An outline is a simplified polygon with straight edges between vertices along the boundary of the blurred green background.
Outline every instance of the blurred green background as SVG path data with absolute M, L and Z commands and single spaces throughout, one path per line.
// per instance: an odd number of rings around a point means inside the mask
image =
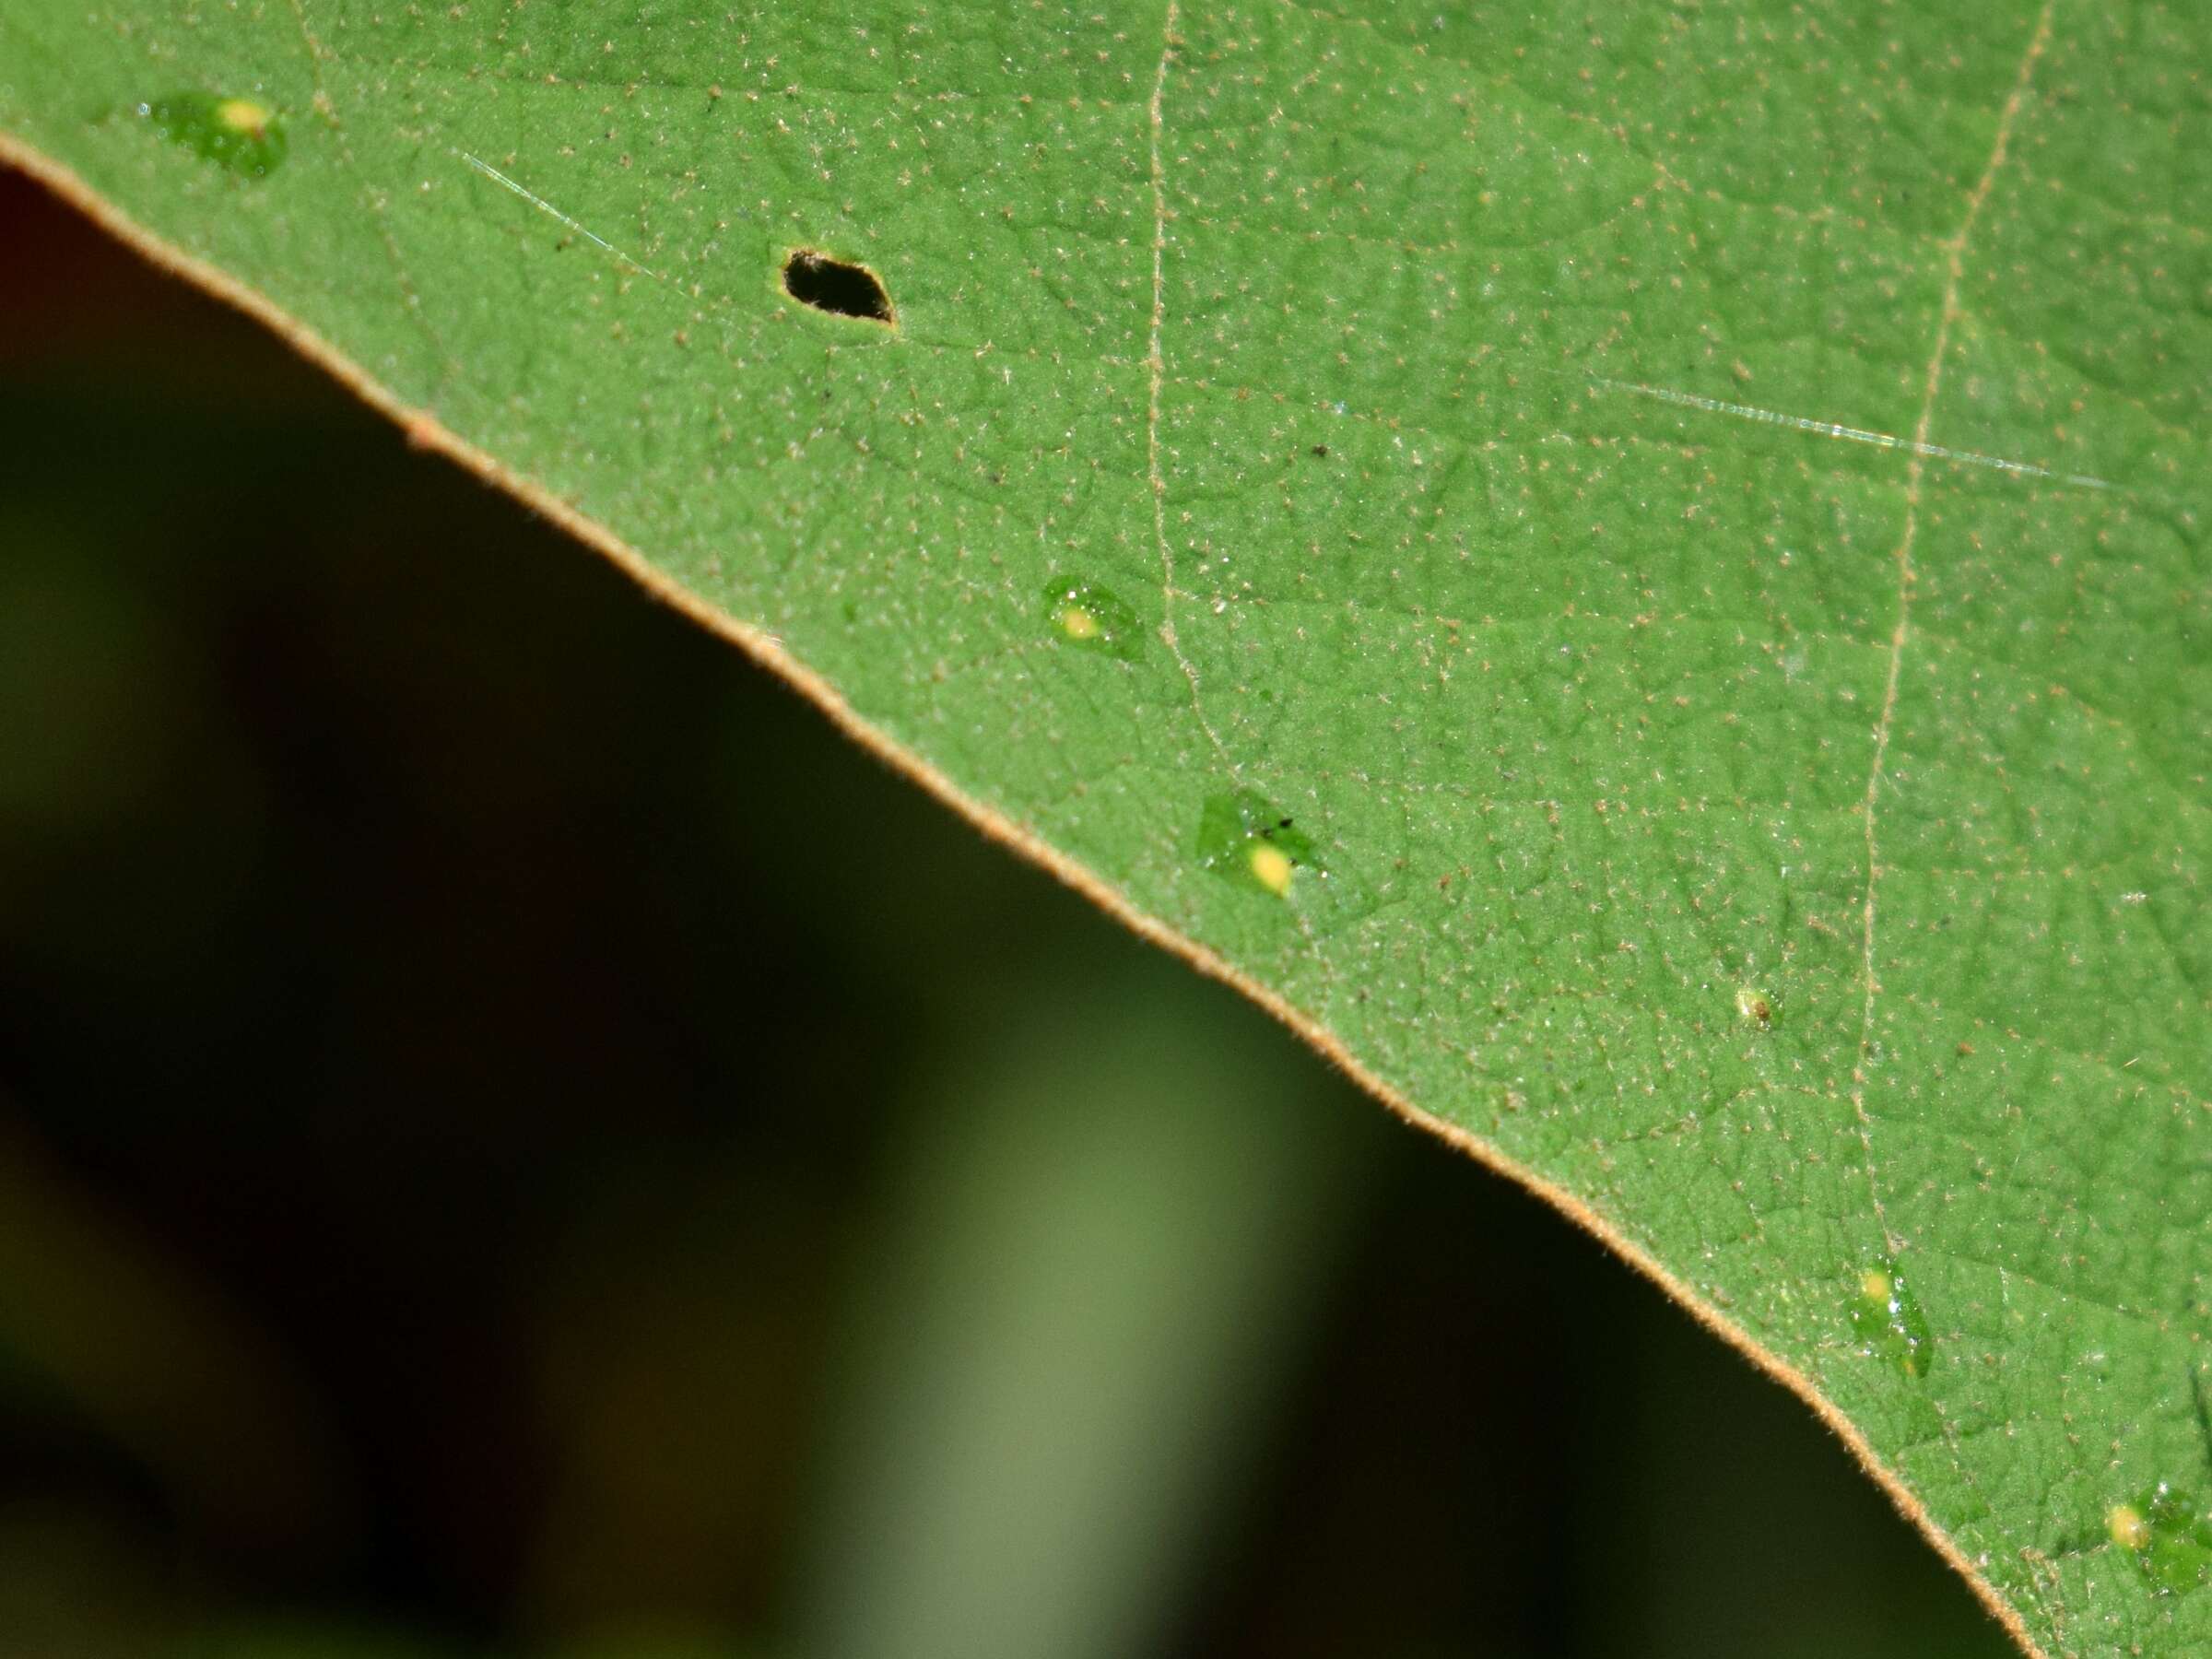
M 1366 1100 L 1253 1009 L 1133 938 L 888 775 L 788 692 L 579 548 L 376 420 L 237 317 L 139 266 L 18 180 L 0 180 L 0 1653 L 1091 1658 L 1099 1655 L 1970 1654 L 2010 1650 L 1810 1417 L 1563 1221 Z

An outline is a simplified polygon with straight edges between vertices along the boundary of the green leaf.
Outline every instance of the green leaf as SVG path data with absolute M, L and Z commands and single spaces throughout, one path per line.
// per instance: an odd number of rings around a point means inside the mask
M 2203 1343 L 2212 1301 L 2211 591 L 2203 538 L 2212 338 L 2212 47 L 2199 20 L 2158 7 L 1637 6 L 1141 6 L 410 8 L 328 0 L 206 12 L 19 0 L 0 18 L 5 151 L 147 251 L 256 312 L 432 444 L 519 492 L 780 671 L 919 781 L 1153 936 L 1258 997 L 1394 1105 L 1550 1197 L 1816 1406 L 2024 1641 L 2047 1651 L 2194 1653 L 2212 1641 L 2201 1513 L 2177 1496 L 2212 1487 Z M 888 847 L 869 882 L 928 881 Z

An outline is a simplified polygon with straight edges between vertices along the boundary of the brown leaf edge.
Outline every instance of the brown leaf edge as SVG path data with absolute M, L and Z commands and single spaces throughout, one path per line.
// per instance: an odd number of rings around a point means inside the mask
M 540 488 L 441 424 L 430 412 L 407 406 L 335 347 L 254 290 L 136 223 L 67 166 L 0 131 L 0 163 L 24 172 L 145 260 L 249 316 L 377 412 L 399 424 L 411 445 L 443 456 L 520 502 L 605 558 L 653 596 L 735 647 L 811 702 L 838 730 L 998 844 L 1041 868 L 1142 937 L 1253 1002 L 1400 1118 L 1519 1185 L 1591 1234 L 1762 1372 L 1796 1396 L 1843 1442 L 1862 1468 L 2030 1659 L 2052 1659 L 2031 1635 L 2019 1611 L 1987 1580 L 1843 1412 L 1807 1376 L 1770 1349 L 1584 1200 L 1550 1182 L 1474 1134 L 1426 1112 L 1364 1065 L 1335 1035 L 1273 991 L 1141 908 L 1099 876 L 963 791 L 958 783 L 901 747 L 852 707 L 836 687 L 789 653 L 774 636 L 714 607 L 663 575 L 612 531 Z

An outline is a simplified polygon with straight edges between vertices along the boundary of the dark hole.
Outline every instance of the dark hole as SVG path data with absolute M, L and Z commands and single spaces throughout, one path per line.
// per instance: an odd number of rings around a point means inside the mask
M 1316 444 L 1312 447 L 1312 454 L 1318 458 L 1326 458 L 1330 453 L 1326 444 Z
M 795 300 L 830 313 L 890 324 L 894 321 L 888 296 L 875 275 L 864 267 L 837 261 L 806 250 L 793 253 L 783 269 L 785 290 Z

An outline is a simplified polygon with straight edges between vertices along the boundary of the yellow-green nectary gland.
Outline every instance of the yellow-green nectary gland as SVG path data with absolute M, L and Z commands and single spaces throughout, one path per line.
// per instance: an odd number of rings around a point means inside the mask
M 214 113 L 219 123 L 231 130 L 250 135 L 259 135 L 267 126 L 272 113 L 267 108 L 251 100 L 234 98 L 222 100 L 217 104 Z
M 2151 1530 L 2146 1518 L 2132 1505 L 2123 1504 L 2112 1508 L 2107 1518 L 2109 1535 L 2114 1543 L 2130 1549 L 2141 1549 L 2151 1542 Z
M 1886 1272 L 1869 1269 L 1862 1277 L 1862 1290 L 1867 1300 L 1887 1309 L 1892 1295 L 1892 1281 Z
M 1293 860 L 1279 849 L 1265 841 L 1255 841 L 1249 852 L 1248 865 L 1254 877 L 1265 887 L 1278 896 L 1286 895 L 1291 884 L 1295 869 Z
M 1069 605 L 1061 611 L 1059 619 L 1063 631 L 1070 640 L 1086 641 L 1097 638 L 1100 632 L 1097 618 L 1088 610 L 1078 606 Z

